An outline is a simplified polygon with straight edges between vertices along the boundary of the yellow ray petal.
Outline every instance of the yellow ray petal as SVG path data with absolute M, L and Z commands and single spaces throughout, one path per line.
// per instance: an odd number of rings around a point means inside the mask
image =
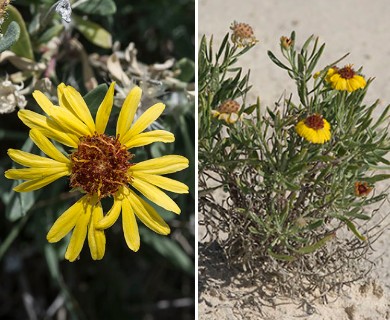
M 126 243 L 131 250 L 135 252 L 139 251 L 140 244 L 140 240 L 138 228 L 134 213 L 128 198 L 126 196 L 122 202 L 122 225 L 125 239 Z
M 91 213 L 92 209 L 92 204 L 87 201 L 85 210 L 80 214 L 74 229 L 68 246 L 65 254 L 65 258 L 71 262 L 75 261 L 79 255 L 82 249 L 87 233 L 88 225 L 90 222 Z
M 133 173 L 133 177 L 136 177 L 143 180 L 143 181 L 148 182 L 160 188 L 171 192 L 178 193 L 188 193 L 189 189 L 187 185 L 176 180 L 165 177 L 159 176 L 160 175 L 146 174 L 138 171 Z
M 99 133 L 104 133 L 111 113 L 111 111 L 113 104 L 114 96 L 115 82 L 112 82 L 105 96 L 98 109 L 96 116 L 96 131 Z
M 144 173 L 161 175 L 164 174 L 168 174 L 180 171 L 188 167 L 189 163 L 188 159 L 182 156 L 176 155 L 168 155 L 157 158 L 147 160 L 136 164 L 130 167 L 129 172 L 134 172 L 139 171 Z
M 70 163 L 70 160 L 57 149 L 38 129 L 31 129 L 30 132 L 30 137 L 37 146 L 48 156 L 55 160 L 65 163 Z
M 96 228 L 99 229 L 106 229 L 110 227 L 115 223 L 119 216 L 121 211 L 122 204 L 122 200 L 118 196 L 114 196 L 114 201 L 113 205 L 107 214 L 101 220 L 96 223 Z
M 122 142 L 128 149 L 147 145 L 156 142 L 170 143 L 175 141 L 175 139 L 174 135 L 170 132 L 163 130 L 154 130 L 147 132 L 141 133 L 127 140 Z
M 129 198 L 131 205 L 136 215 L 141 221 L 144 224 L 149 228 L 155 232 L 164 235 L 170 234 L 170 229 L 168 225 L 159 215 L 154 208 L 141 198 L 137 196 L 134 192 L 130 192 Z
M 33 94 L 34 98 L 45 112 L 47 114 L 61 127 L 63 127 L 75 133 L 79 136 L 93 134 L 86 125 L 83 121 L 82 121 L 70 111 L 66 109 L 54 106 L 48 98 L 41 92 L 36 90 Z
M 38 168 L 34 167 L 34 168 L 12 169 L 7 170 L 4 174 L 5 174 L 6 178 L 11 179 L 21 179 L 25 180 L 36 179 L 42 179 L 48 176 L 62 172 L 66 172 L 65 176 L 71 173 L 70 169 L 64 165 L 64 167 L 54 167 Z
M 130 128 L 134 118 L 137 109 L 141 99 L 142 91 L 139 87 L 135 86 L 130 92 L 127 96 L 123 104 L 119 115 L 117 124 L 116 133 L 120 135 L 120 142 L 122 138 Z
M 213 118 L 217 118 L 220 114 L 220 112 L 216 110 L 211 110 L 211 114 Z
M 47 115 L 51 116 L 52 114 L 52 112 L 51 112 L 54 107 L 53 103 L 49 100 L 47 96 L 42 93 L 41 91 L 35 90 L 32 94 L 34 98 L 38 104 Z
M 75 116 L 86 124 L 90 131 L 93 132 L 95 131 L 95 125 L 93 121 L 92 116 L 89 117 L 87 113 L 86 118 L 84 122 L 82 114 L 76 107 L 76 111 L 72 108 L 72 107 L 66 99 L 64 92 L 64 90 L 67 86 L 63 83 L 61 83 L 61 84 L 57 86 L 57 93 L 60 107 L 69 111 Z M 80 113 L 76 113 L 77 110 Z
M 67 166 L 63 163 L 49 158 L 43 157 L 33 154 L 19 150 L 12 149 L 8 149 L 8 154 L 11 159 L 17 163 L 29 167 L 45 168 L 52 167 L 59 167 L 63 168 Z
M 59 89 L 60 94 L 62 91 L 60 102 L 63 106 L 74 111 L 72 112 L 77 115 L 79 119 L 83 121 L 88 127 L 91 134 L 95 133 L 95 124 L 89 109 L 81 95 L 77 90 L 70 86 L 62 86 Z
M 145 111 L 136 121 L 133 125 L 121 139 L 120 137 L 120 141 L 127 141 L 131 139 L 133 137 L 140 133 L 144 130 L 158 118 L 164 110 L 165 109 L 165 105 L 161 103 L 157 103 Z
M 28 192 L 36 190 L 41 188 L 60 178 L 69 174 L 69 172 L 64 170 L 56 174 L 51 175 L 44 178 L 41 178 L 27 181 L 13 188 L 14 191 L 19 192 Z
M 73 229 L 77 222 L 80 215 L 86 210 L 87 200 L 87 196 L 85 196 L 80 199 L 62 214 L 55 222 L 49 231 L 47 235 L 47 240 L 52 243 L 60 241 L 64 237 Z
M 91 256 L 93 260 L 98 260 L 102 259 L 105 253 L 106 238 L 103 230 L 96 230 L 96 223 L 103 218 L 103 210 L 100 202 L 99 202 L 93 206 L 91 222 L 88 229 L 88 242 L 90 249 Z
M 36 128 L 40 130 L 44 135 L 57 141 L 65 145 L 72 147 L 77 147 L 79 140 L 77 136 L 72 133 L 66 132 L 53 121 L 42 115 L 36 113 L 29 110 L 19 110 L 18 115 L 24 124 L 30 128 Z
M 144 195 L 148 199 L 153 202 L 165 209 L 171 211 L 175 213 L 180 214 L 181 210 L 173 200 L 167 195 L 162 191 L 153 185 L 138 178 L 134 177 L 133 178 L 131 185 Z
M 51 111 L 52 114 L 51 117 L 60 126 L 71 132 L 72 132 L 78 137 L 84 136 L 91 135 L 93 134 L 87 126 L 80 120 L 70 112 L 68 110 L 61 108 L 53 108 Z

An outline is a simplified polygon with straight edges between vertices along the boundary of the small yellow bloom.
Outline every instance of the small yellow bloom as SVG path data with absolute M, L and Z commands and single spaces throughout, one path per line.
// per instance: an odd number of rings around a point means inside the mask
M 258 41 L 254 35 L 253 29 L 252 28 L 249 24 L 243 23 L 239 23 L 235 21 L 234 21 L 231 26 L 230 28 L 232 31 L 231 39 L 233 43 L 239 47 L 246 47 L 251 46 L 257 43 Z
M 151 205 L 142 198 L 139 194 L 165 209 L 180 214 L 180 207 L 161 189 L 176 193 L 188 193 L 188 187 L 182 183 L 162 175 L 173 173 L 188 168 L 188 159 L 178 155 L 170 155 L 135 163 L 133 154 L 129 150 L 156 142 L 170 143 L 174 141 L 174 134 L 163 130 L 155 130 L 144 132 L 161 114 L 165 107 L 162 103 L 157 103 L 144 112 L 137 120 L 133 121 L 141 98 L 141 89 L 137 87 L 131 90 L 124 102 L 117 121 L 115 137 L 107 136 L 105 132 L 113 104 L 115 83 L 112 83 L 98 110 L 94 120 L 82 96 L 72 87 L 60 84 L 58 88 L 59 106 L 55 106 L 41 91 L 34 91 L 33 96 L 48 117 L 28 110 L 21 110 L 18 114 L 21 120 L 31 129 L 30 136 L 33 141 L 48 157 L 43 157 L 18 150 L 9 149 L 8 153 L 12 160 L 26 167 L 22 169 L 11 169 L 5 172 L 6 178 L 27 180 L 13 189 L 18 192 L 27 192 L 39 189 L 64 176 L 70 176 L 70 186 L 86 194 L 74 204 L 57 219 L 47 234 L 47 241 L 58 242 L 73 230 L 65 256 L 70 262 L 77 259 L 87 237 L 92 259 L 98 260 L 104 257 L 106 240 L 104 230 L 114 224 L 122 211 L 122 223 L 125 240 L 130 250 L 137 251 L 141 246 L 136 217 L 149 228 L 159 234 L 166 235 L 170 233 L 170 228 Z M 107 197 L 113 198 L 113 205 L 104 217 L 101 199 Z M 48 138 L 53 139 L 71 148 L 68 154 L 64 154 L 56 148 Z
M 350 64 L 340 69 L 336 67 L 330 68 L 327 73 L 325 80 L 328 83 L 333 87 L 331 88 L 341 91 L 345 91 L 352 92 L 359 89 L 363 89 L 366 85 L 366 81 L 363 76 L 357 74 L 354 70 Z
M 331 136 L 330 128 L 330 124 L 322 116 L 317 114 L 313 114 L 304 120 L 299 121 L 295 128 L 297 133 L 308 141 L 315 144 L 322 144 L 330 140 Z
M 236 122 L 239 118 L 238 112 L 240 108 L 240 107 L 239 103 L 233 100 L 227 100 L 219 106 L 217 110 L 212 110 L 211 112 L 213 117 L 224 121 L 228 124 L 232 124 Z

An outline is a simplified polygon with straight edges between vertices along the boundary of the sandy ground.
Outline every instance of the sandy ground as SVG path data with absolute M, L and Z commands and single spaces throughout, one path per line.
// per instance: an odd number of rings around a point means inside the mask
M 311 34 L 318 36 L 326 45 L 322 66 L 339 58 L 348 52 L 352 53 L 344 62 L 353 64 L 357 69 L 362 66 L 366 77 L 375 77 L 366 98 L 366 103 L 371 103 L 380 98 L 379 106 L 383 108 L 390 103 L 390 51 L 389 32 L 390 22 L 387 15 L 390 10 L 390 2 L 386 0 L 365 1 L 361 0 L 326 1 L 300 0 L 289 1 L 285 0 L 244 0 L 240 2 L 231 0 L 199 0 L 199 36 L 214 34 L 215 48 L 229 30 L 230 22 L 235 21 L 249 23 L 253 28 L 260 43 L 240 60 L 240 65 L 251 70 L 251 81 L 253 88 L 247 99 L 247 103 L 252 103 L 259 95 L 263 105 L 273 105 L 280 97 L 284 90 L 293 93 L 294 85 L 285 73 L 271 62 L 266 54 L 268 49 L 279 55 L 279 38 L 283 35 L 289 36 L 293 29 L 297 32 L 297 47 Z M 388 228 L 374 248 L 377 264 L 372 273 L 372 278 L 347 288 L 337 296 L 329 297 L 328 303 L 317 302 L 304 306 L 298 306 L 303 301 L 292 301 L 288 299 L 280 299 L 281 306 L 262 306 L 261 311 L 250 307 L 250 303 L 243 303 L 244 298 L 256 297 L 256 287 L 250 286 L 240 287 L 235 280 L 241 276 L 227 268 L 220 253 L 207 250 L 200 244 L 200 256 L 208 256 L 208 263 L 201 266 L 199 277 L 199 319 L 209 320 L 236 319 L 308 319 L 361 320 L 390 319 L 390 255 L 388 244 L 390 240 L 390 232 Z M 382 216 L 390 213 L 390 207 L 385 205 L 381 211 Z M 388 181 L 377 187 L 387 188 Z M 204 233 L 200 227 L 200 237 Z

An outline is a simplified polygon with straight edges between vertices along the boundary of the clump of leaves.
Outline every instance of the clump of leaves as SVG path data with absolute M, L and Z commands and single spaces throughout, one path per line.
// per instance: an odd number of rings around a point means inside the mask
M 329 74 L 341 60 L 335 61 L 316 74 L 317 66 L 325 47 L 319 44 L 318 38 L 310 37 L 298 51 L 295 46 L 295 32 L 289 38 L 281 37 L 281 50 L 284 60 L 277 58 L 272 52 L 268 52 L 269 57 L 279 67 L 285 70 L 297 86 L 297 98 L 292 95 L 276 103 L 274 108 L 262 108 L 259 103 L 247 106 L 244 97 L 250 88 L 248 84 L 249 73 L 242 77 L 242 69 L 234 66 L 240 56 L 253 47 L 247 47 L 238 52 L 238 48 L 231 46 L 226 35 L 215 57 L 212 52 L 212 42 L 202 38 L 199 55 L 199 209 L 201 216 L 200 223 L 206 225 L 208 239 L 220 241 L 230 263 L 248 267 L 262 279 L 276 283 L 279 290 L 290 295 L 318 289 L 322 293 L 335 287 L 362 277 L 367 270 L 363 264 L 371 245 L 380 235 L 383 228 L 378 228 L 381 222 L 375 214 L 387 198 L 386 191 L 375 187 L 377 182 L 390 178 L 390 174 L 378 173 L 378 169 L 388 170 L 390 162 L 384 158 L 390 149 L 390 141 L 388 133 L 390 105 L 386 107 L 379 117 L 374 119 L 372 115 L 379 104 L 365 105 L 364 98 L 372 79 L 368 79 L 365 87 L 352 92 L 335 90 L 330 83 Z M 319 114 L 330 123 L 331 139 L 323 143 L 312 143 L 299 136 L 296 130 L 297 123 L 313 114 Z M 239 112 L 241 119 L 232 125 L 213 118 L 210 114 L 225 100 L 242 98 L 244 102 Z M 375 209 L 368 205 L 377 204 Z

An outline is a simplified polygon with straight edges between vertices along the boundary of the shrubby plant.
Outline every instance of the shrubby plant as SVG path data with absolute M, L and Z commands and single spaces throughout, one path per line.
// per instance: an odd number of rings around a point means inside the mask
M 246 103 L 246 96 L 251 87 L 249 83 L 249 72 L 245 74 L 236 64 L 240 57 L 253 47 L 256 42 L 237 42 L 237 35 L 226 35 L 217 51 L 213 52 L 213 40 L 202 39 L 199 51 L 199 212 L 209 240 L 217 240 L 223 247 L 230 264 L 248 268 L 257 275 L 257 279 L 274 282 L 280 292 L 298 295 L 317 289 L 322 293 L 363 276 L 367 271 L 365 261 L 373 243 L 381 233 L 381 218 L 376 216 L 378 209 L 387 199 L 387 191 L 377 187 L 377 183 L 390 177 L 388 172 L 390 163 L 385 157 L 390 149 L 390 141 L 388 133 L 390 105 L 386 107 L 376 119 L 372 115 L 378 108 L 378 101 L 368 106 L 363 99 L 373 79 L 364 77 L 361 69 L 356 70 L 352 65 L 340 63 L 347 55 L 320 70 L 318 66 L 326 45 L 311 35 L 298 50 L 294 31 L 291 36 L 280 38 L 281 58 L 269 51 L 269 58 L 280 68 L 286 71 L 297 88 L 296 93 L 285 96 L 272 107 L 262 106 L 259 100 L 253 104 Z

